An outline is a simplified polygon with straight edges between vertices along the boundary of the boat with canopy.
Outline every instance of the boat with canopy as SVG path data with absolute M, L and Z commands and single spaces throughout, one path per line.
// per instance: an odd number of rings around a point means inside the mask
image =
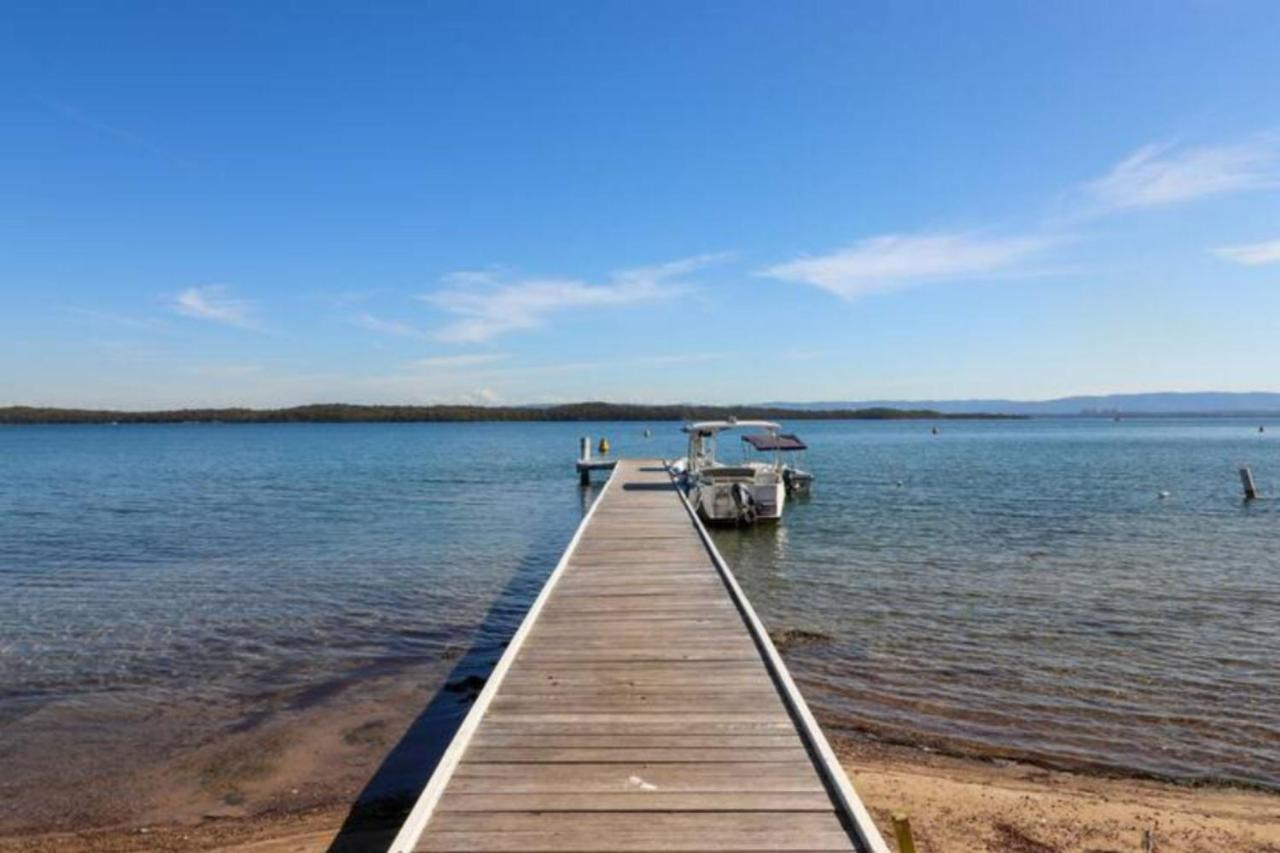
M 687 456 L 672 465 L 684 485 L 689 501 L 705 522 L 716 524 L 748 524 L 760 521 L 776 521 L 781 517 L 788 492 L 807 491 L 813 475 L 783 463 L 781 454 L 802 451 L 807 447 L 796 435 L 782 433 L 779 424 L 770 421 L 729 419 L 718 421 L 706 421 L 688 424 L 683 429 L 689 435 Z M 722 462 L 717 456 L 719 433 L 731 430 L 752 430 L 742 437 L 744 444 L 755 450 L 765 458 L 748 459 L 736 464 Z

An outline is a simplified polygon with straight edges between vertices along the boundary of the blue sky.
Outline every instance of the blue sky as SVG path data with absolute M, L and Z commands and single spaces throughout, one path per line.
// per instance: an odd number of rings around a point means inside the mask
M 320 402 L 738 401 L 1002 396 L 1029 398 L 1139 390 L 1280 390 L 1280 5 L 1225 2 L 931 3 L 11 3 L 0 46 L 0 403 L 137 407 Z

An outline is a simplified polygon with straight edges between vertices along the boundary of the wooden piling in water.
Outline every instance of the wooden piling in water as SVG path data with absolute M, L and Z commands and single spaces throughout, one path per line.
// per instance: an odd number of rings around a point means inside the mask
M 1239 474 L 1244 494 L 1245 500 L 1250 501 L 1256 499 L 1258 495 L 1251 471 L 1249 467 L 1244 466 L 1239 469 Z

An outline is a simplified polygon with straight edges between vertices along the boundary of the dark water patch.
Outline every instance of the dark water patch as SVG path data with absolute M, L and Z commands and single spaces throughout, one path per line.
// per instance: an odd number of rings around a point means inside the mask
M 488 679 L 475 674 L 470 674 L 463 677 L 457 678 L 446 683 L 444 689 L 452 693 L 458 694 L 468 701 L 473 701 L 479 695 Z
M 769 635 L 771 640 L 779 652 L 784 653 L 800 648 L 830 643 L 833 638 L 829 635 L 818 631 L 794 628 L 777 630 L 770 630 Z

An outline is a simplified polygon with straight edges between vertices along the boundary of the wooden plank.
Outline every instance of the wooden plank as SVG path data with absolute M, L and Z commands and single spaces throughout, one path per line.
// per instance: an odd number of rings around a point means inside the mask
M 465 853 L 469 851 L 563 851 L 567 853 L 598 851 L 811 851 L 852 851 L 851 841 L 833 812 L 737 812 L 674 812 L 654 814 L 631 812 L 577 813 L 491 813 L 443 812 L 419 849 L 431 853 Z
M 504 746 L 488 747 L 473 743 L 464 760 L 475 763 L 529 763 L 544 764 L 567 763 L 615 763 L 638 764 L 682 763 L 788 763 L 807 762 L 807 755 L 802 746 L 776 748 L 772 747 L 740 747 L 718 748 L 673 746 L 649 747 L 523 747 Z
M 628 748 L 692 747 L 737 749 L 795 747 L 804 748 L 795 732 L 782 732 L 775 734 L 686 734 L 682 733 L 625 735 L 614 734 L 604 735 L 583 734 L 575 731 L 567 734 L 505 734 L 488 726 L 473 740 L 472 747 L 563 748 L 613 747 Z
M 728 716 L 746 715 L 754 720 L 768 711 L 784 718 L 786 712 L 779 699 L 759 700 L 756 707 L 748 711 L 751 706 L 744 703 L 741 697 L 730 694 L 719 696 L 701 697 L 696 700 L 659 695 L 647 696 L 642 694 L 635 696 L 620 696 L 608 695 L 601 698 L 578 696 L 498 696 L 493 706 L 494 712 L 506 712 L 515 714 L 574 713 L 581 715 L 604 714 L 650 715 L 657 714 L 676 716 L 685 711 L 697 713 L 722 713 Z
M 800 811 L 831 812 L 831 801 L 824 792 L 684 792 L 675 794 L 639 790 L 625 793 L 478 794 L 446 793 L 440 806 L 440 811 L 475 812 L 559 812 L 629 811 L 650 812 L 687 811 Z
M 486 722 L 485 731 L 496 734 L 572 734 L 613 736 L 628 735 L 739 734 L 784 733 L 794 730 L 790 719 L 773 715 L 750 718 L 692 714 L 659 716 L 655 715 L 635 715 L 505 714 L 499 713 L 491 716 Z
M 566 685 L 561 685 L 557 682 L 523 682 L 511 685 L 501 693 L 503 699 L 518 699 L 524 701 L 561 704 L 576 701 L 592 702 L 611 701 L 658 703 L 687 704 L 692 709 L 703 703 L 732 703 L 739 707 L 746 703 L 757 706 L 782 702 L 776 692 L 771 691 L 765 686 L 745 681 L 712 686 L 694 683 L 648 685 L 606 680 Z
M 818 792 L 824 789 L 808 760 L 790 763 L 760 764 L 746 762 L 706 763 L 589 763 L 567 764 L 477 763 L 463 761 L 455 771 L 450 790 L 462 793 L 515 793 L 663 791 L 668 793 L 686 791 L 747 791 Z

